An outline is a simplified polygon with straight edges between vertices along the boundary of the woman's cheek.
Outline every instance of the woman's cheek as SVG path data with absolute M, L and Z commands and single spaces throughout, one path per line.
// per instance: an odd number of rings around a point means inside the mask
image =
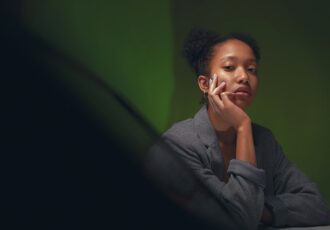
M 225 87 L 224 85 L 223 91 L 227 91 L 227 89 L 230 89 L 231 85 L 231 84 L 230 80 L 226 77 L 219 77 L 218 82 L 219 86 L 222 82 L 225 82 Z
M 232 74 L 224 71 L 220 71 L 219 75 L 218 75 L 221 80 L 223 80 L 228 81 L 231 77 L 232 79 L 231 75 Z

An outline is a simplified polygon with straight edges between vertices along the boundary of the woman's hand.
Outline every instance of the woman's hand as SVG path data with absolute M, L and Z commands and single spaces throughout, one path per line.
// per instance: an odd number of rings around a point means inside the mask
M 251 122 L 249 116 L 239 107 L 230 100 L 235 97 L 235 94 L 230 92 L 224 92 L 225 82 L 218 83 L 218 79 L 215 73 L 210 80 L 210 86 L 208 92 L 208 98 L 209 104 L 218 116 L 237 130 L 245 124 Z

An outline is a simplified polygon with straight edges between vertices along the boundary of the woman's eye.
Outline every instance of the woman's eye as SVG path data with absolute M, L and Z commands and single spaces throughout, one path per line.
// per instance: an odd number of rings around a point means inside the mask
M 257 70 L 255 69 L 257 68 L 252 67 L 248 68 L 248 71 L 254 74 L 256 74 Z
M 235 67 L 230 65 L 226 66 L 223 67 L 225 71 L 231 71 L 235 69 Z

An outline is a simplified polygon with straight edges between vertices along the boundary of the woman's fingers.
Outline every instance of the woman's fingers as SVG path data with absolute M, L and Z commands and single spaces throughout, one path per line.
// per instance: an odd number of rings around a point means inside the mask
M 218 79 L 216 74 L 213 74 L 210 80 L 209 92 L 208 93 L 209 101 L 211 104 L 213 108 L 218 107 L 217 111 L 218 110 L 223 108 L 223 102 L 221 101 L 220 94 L 223 91 L 225 84 L 224 82 L 217 86 Z
M 215 88 L 212 93 L 216 95 L 220 95 L 222 92 L 225 86 L 225 82 L 224 81 L 220 83 L 220 85 Z
M 226 82 L 221 82 L 218 86 L 217 83 L 220 80 L 215 76 L 217 75 L 213 75 L 209 82 L 208 99 L 209 104 L 211 108 L 215 111 L 218 116 L 229 123 L 233 125 L 233 127 L 238 127 L 242 120 L 246 118 L 247 117 L 246 113 L 234 104 L 235 93 L 229 92 L 225 92 L 225 88 Z
M 231 104 L 232 102 L 232 100 L 235 95 L 234 93 L 230 92 L 225 92 L 221 93 L 221 98 L 223 102 L 223 103 L 225 106 Z
M 212 93 L 212 92 L 216 86 L 217 80 L 216 74 L 214 74 L 210 77 L 209 82 L 209 90 L 208 92 L 209 94 Z

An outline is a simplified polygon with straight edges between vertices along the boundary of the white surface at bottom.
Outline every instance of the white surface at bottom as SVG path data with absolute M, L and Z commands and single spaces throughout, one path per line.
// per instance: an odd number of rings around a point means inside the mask
M 317 226 L 315 227 L 297 227 L 281 228 L 265 228 L 265 230 L 330 230 L 330 226 Z

